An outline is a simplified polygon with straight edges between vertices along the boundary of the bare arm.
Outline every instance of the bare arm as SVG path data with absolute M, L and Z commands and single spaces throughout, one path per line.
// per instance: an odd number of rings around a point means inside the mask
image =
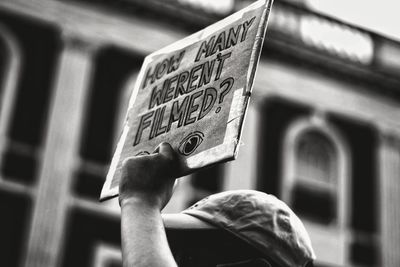
M 121 224 L 123 267 L 131 266 L 140 267 L 144 266 L 159 267 L 164 267 L 177 266 L 175 262 L 168 244 L 161 216 L 161 210 L 171 198 L 173 185 L 176 177 L 180 176 L 179 169 L 178 157 L 169 144 L 162 143 L 156 153 L 146 156 L 141 156 L 128 159 L 124 163 L 120 185 Z
M 137 266 L 167 267 L 172 266 L 177 266 L 175 262 L 169 247 L 160 213 L 158 209 L 150 206 L 140 200 L 132 200 L 122 205 L 122 220 L 121 224 L 122 230 L 122 242 L 123 264 L 124 267 Z

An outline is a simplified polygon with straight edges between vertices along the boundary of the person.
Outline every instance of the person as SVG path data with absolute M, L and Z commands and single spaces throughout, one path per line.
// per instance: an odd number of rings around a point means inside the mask
M 300 220 L 284 203 L 271 195 L 252 190 L 242 190 L 222 192 L 208 197 L 200 201 L 181 213 L 170 216 L 160 214 L 172 196 L 175 179 L 182 176 L 188 172 L 183 158 L 167 143 L 162 143 L 152 154 L 129 158 L 124 161 L 119 189 L 119 199 L 121 210 L 121 234 L 123 266 L 147 266 L 155 267 L 196 266 L 229 266 L 308 267 L 312 266 L 315 256 L 309 237 Z M 171 229 L 223 229 L 223 234 L 219 235 L 211 234 L 208 249 L 200 253 L 198 246 L 190 251 L 202 256 L 192 255 L 186 258 L 173 253 L 168 242 L 166 230 Z M 189 243 L 207 235 L 201 234 L 187 239 Z M 191 245 L 184 242 L 180 247 L 187 251 Z M 206 253 L 211 253 L 216 256 L 211 257 Z M 226 245 L 228 249 L 220 249 Z M 228 241 L 222 244 L 223 239 Z

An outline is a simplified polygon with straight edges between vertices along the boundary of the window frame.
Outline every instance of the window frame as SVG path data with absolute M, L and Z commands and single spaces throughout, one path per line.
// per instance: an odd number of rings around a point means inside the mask
M 299 179 L 296 175 L 296 156 L 297 152 L 296 150 L 298 142 L 303 135 L 310 131 L 317 131 L 331 141 L 337 152 L 337 183 L 336 198 L 337 204 L 336 209 L 337 219 L 327 227 L 336 228 L 340 231 L 345 231 L 349 224 L 351 212 L 350 198 L 349 193 L 351 192 L 350 173 L 351 175 L 350 153 L 349 148 L 345 140 L 336 128 L 332 125 L 320 114 L 317 113 L 309 117 L 304 117 L 296 120 L 291 123 L 286 130 L 286 133 L 283 140 L 282 155 L 282 175 L 280 191 L 282 199 L 290 205 L 292 204 L 292 192 L 296 183 L 306 184 L 312 181 L 305 182 L 303 179 Z
M 6 149 L 6 145 L 10 143 L 10 141 L 7 135 L 7 129 L 9 128 L 12 115 L 13 108 L 15 104 L 17 92 L 17 88 L 21 71 L 22 61 L 23 57 L 22 50 L 16 38 L 6 26 L 0 23 L 0 37 L 4 43 L 7 54 L 5 61 L 5 72 L 0 75 L 4 75 L 3 83 L 0 86 L 1 87 L 0 94 L 0 169 L 2 169 L 3 157 L 4 150 Z M 5 182 L 1 176 L 0 174 L 0 181 Z

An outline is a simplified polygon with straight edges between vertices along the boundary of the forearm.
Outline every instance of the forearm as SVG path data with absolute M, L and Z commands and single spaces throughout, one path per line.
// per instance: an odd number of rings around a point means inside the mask
M 138 267 L 144 266 L 159 267 L 175 267 L 177 266 L 174 260 L 170 249 L 167 240 L 160 212 L 157 208 L 144 201 L 137 199 L 131 199 L 121 204 L 121 210 L 122 214 L 121 219 L 122 243 L 123 263 L 123 267 L 129 267 L 133 266 Z

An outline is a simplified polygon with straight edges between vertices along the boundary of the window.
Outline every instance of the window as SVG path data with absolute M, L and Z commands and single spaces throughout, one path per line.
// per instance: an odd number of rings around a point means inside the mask
M 23 163 L 29 162 L 29 157 L 24 157 L 23 153 L 11 153 L 10 149 L 5 146 L 9 143 L 6 137 L 7 128 L 9 124 L 16 88 L 15 87 L 19 73 L 21 57 L 19 47 L 17 42 L 13 35 L 8 30 L 8 29 L 0 24 L 0 158 L 0 165 L 1 175 L 6 177 L 13 176 L 15 167 L 15 163 L 21 160 L 21 165 L 28 168 L 19 168 L 18 172 L 30 172 L 28 167 Z M 17 161 L 14 160 L 18 157 Z
M 103 267 L 108 267 L 119 266 L 116 253 L 104 255 L 106 251 L 102 248 L 116 248 L 120 246 L 121 242 L 120 237 L 120 220 L 116 217 L 111 217 L 106 214 L 95 212 L 89 212 L 87 209 L 73 208 L 68 215 L 65 244 L 65 251 L 60 266 L 66 267 L 79 266 L 95 266 L 96 261 Z M 108 253 L 112 250 L 107 249 Z
M 283 197 L 281 193 L 287 191 L 282 189 L 283 184 L 280 179 L 283 175 L 283 169 L 287 169 L 286 167 L 282 168 L 283 164 L 287 165 L 288 156 L 283 155 L 282 144 L 284 144 L 285 140 L 283 140 L 289 126 L 300 119 L 309 115 L 311 111 L 309 107 L 298 103 L 279 98 L 271 97 L 273 98 L 267 98 L 265 102 L 263 103 L 261 113 L 263 114 L 261 117 L 260 130 L 258 143 L 260 148 L 258 153 L 257 168 L 257 188 L 267 193 L 276 195 L 281 198 Z
M 380 266 L 379 261 L 380 256 L 379 237 L 379 206 L 377 166 L 377 159 L 376 159 L 379 136 L 375 128 L 369 124 L 365 124 L 355 120 L 335 115 L 330 115 L 329 120 L 339 128 L 348 141 L 351 157 L 351 188 L 349 191 L 351 198 L 351 211 L 348 215 L 349 219 L 349 228 L 351 231 L 351 238 L 348 250 L 351 261 L 355 264 L 365 266 Z
M 132 77 L 136 77 L 142 62 L 142 57 L 128 51 L 113 47 L 106 47 L 99 51 L 95 58 L 95 67 L 90 90 L 90 96 L 87 105 L 87 113 L 83 129 L 80 150 L 80 154 L 81 160 L 78 167 L 75 172 L 75 178 L 73 191 L 78 196 L 90 199 L 97 200 L 100 192 L 116 145 L 116 141 L 119 137 L 122 125 L 121 124 L 125 115 L 130 94 L 126 94 L 132 91 L 134 83 Z
M 31 207 L 31 200 L 28 196 L 21 194 L 14 194 L 0 188 L 0 210 L 2 217 L 0 224 L 0 244 L 2 263 L 3 266 L 19 266 L 20 260 L 22 257 L 22 249 L 26 242 L 26 234 L 29 223 L 29 219 Z
M 40 154 L 46 128 L 46 121 L 52 92 L 53 74 L 58 57 L 60 45 L 59 34 L 55 28 L 5 14 L 0 14 L 0 24 L 7 25 L 7 29 L 0 28 L 0 36 L 5 42 L 8 57 L 5 62 L 6 76 L 2 76 L 2 87 L 0 98 L 0 134 L 7 146 L 1 148 L 2 159 L 0 173 L 4 179 L 14 182 L 30 185 L 34 183 L 36 179 L 37 166 L 40 161 Z
M 312 182 L 328 185 L 337 183 L 337 153 L 333 143 L 325 136 L 319 132 L 314 130 L 303 133 L 300 137 L 296 145 L 295 151 L 296 155 L 296 162 L 299 179 L 314 181 Z
M 330 125 L 319 118 L 303 119 L 296 121 L 289 126 L 286 138 L 284 141 L 283 164 L 282 197 L 294 210 L 299 216 L 315 223 L 334 226 L 345 227 L 347 219 L 347 195 L 348 185 L 345 186 L 345 178 L 348 174 L 348 153 L 343 139 L 337 131 Z
M 2 99 L 2 95 L 5 85 L 6 74 L 8 62 L 7 46 L 4 41 L 3 38 L 0 38 L 0 102 Z
M 315 130 L 308 130 L 299 136 L 294 148 L 295 158 L 295 179 L 297 180 L 293 186 L 292 198 L 294 210 L 299 213 L 316 221 L 325 223 L 329 223 L 336 220 L 337 190 L 338 168 L 337 153 L 333 143 L 325 136 L 321 133 Z
M 47 119 L 53 81 L 53 73 L 57 60 L 60 45 L 58 31 L 51 26 L 42 24 L 32 20 L 10 14 L 3 9 L 0 13 L 0 204 L 0 212 L 3 216 L 0 222 L 0 248 L 2 252 L 2 266 L 21 266 L 24 260 L 32 221 L 33 207 L 35 188 L 31 186 L 36 180 L 36 174 L 42 157 L 41 153 Z

